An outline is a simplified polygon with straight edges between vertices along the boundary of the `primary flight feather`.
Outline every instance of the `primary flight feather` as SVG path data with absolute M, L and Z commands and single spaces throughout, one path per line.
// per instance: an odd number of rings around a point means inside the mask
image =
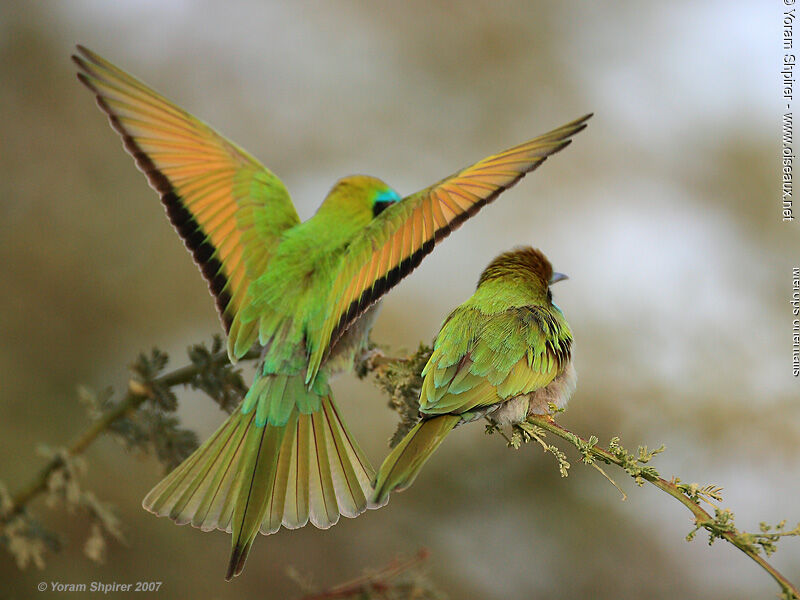
M 135 78 L 83 47 L 78 45 L 78 79 L 90 89 L 139 168 L 160 195 L 168 215 L 207 280 L 228 336 L 227 347 L 231 361 L 241 358 L 256 343 L 263 348 L 254 381 L 241 405 L 204 444 L 163 480 L 144 498 L 145 509 L 206 530 L 219 529 L 233 533 L 227 580 L 240 573 L 256 535 L 308 524 L 327 529 L 342 515 L 353 517 L 381 503 L 369 501 L 374 471 L 342 419 L 327 384 L 334 373 L 349 369 L 364 347 L 381 296 L 415 268 L 441 239 L 554 153 L 564 148 L 583 127 L 590 114 L 537 138 L 472 165 L 422 191 L 403 198 L 378 178 L 358 175 L 343 178 L 334 185 L 313 217 L 302 223 L 282 182 L 248 153 Z

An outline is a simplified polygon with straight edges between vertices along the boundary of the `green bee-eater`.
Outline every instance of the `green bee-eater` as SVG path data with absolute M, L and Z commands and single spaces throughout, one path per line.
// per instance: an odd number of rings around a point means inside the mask
M 532 414 L 548 414 L 550 403 L 559 408 L 565 406 L 575 389 L 576 377 L 571 358 L 572 334 L 562 312 L 552 300 L 550 285 L 567 277 L 555 272 L 546 257 L 538 250 L 528 247 L 502 254 L 493 260 L 482 273 L 475 293 L 449 315 L 437 336 L 431 356 L 423 370 L 419 404 L 421 419 L 395 447 L 383 462 L 376 477 L 373 501 L 384 504 L 393 490 L 402 490 L 411 485 L 425 462 L 454 427 L 487 415 L 501 426 L 519 422 Z
M 341 514 L 352 518 L 376 504 L 369 502 L 374 471 L 345 425 L 332 398 L 328 382 L 334 373 L 351 368 L 355 356 L 363 349 L 381 296 L 414 269 L 442 238 L 551 155 L 569 145 L 569 138 L 584 128 L 588 116 L 462 170 L 428 188 L 404 198 L 378 179 L 365 176 L 347 176 L 336 183 L 313 217 L 301 223 L 283 183 L 252 156 L 133 77 L 79 45 L 79 79 L 96 94 L 97 101 L 152 187 L 159 192 L 169 217 L 207 280 L 228 336 L 228 355 L 235 362 L 257 342 L 263 349 L 254 381 L 242 403 L 217 432 L 148 494 L 142 505 L 156 514 L 206 530 L 219 529 L 233 533 L 227 580 L 240 573 L 256 534 L 303 526 L 309 521 L 321 529 L 335 524 Z

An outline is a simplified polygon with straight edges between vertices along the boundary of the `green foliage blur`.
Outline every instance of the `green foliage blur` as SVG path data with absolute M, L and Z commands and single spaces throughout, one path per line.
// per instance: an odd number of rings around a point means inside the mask
M 596 116 L 574 143 L 456 232 L 385 299 L 372 339 L 402 352 L 432 339 L 448 312 L 470 295 L 482 268 L 498 253 L 520 244 L 539 246 L 570 279 L 553 290 L 576 336 L 577 393 L 559 422 L 582 435 L 668 448 L 654 460 L 662 475 L 724 486 L 724 500 L 743 529 L 757 530 L 759 521 L 800 520 L 799 381 L 791 376 L 790 267 L 800 265 L 799 225 L 779 222 L 778 8 L 758 4 L 672 3 L 669 7 L 625 1 L 596 7 L 578 2 L 341 2 L 303 3 L 70 1 L 2 4 L 0 16 L 0 301 L 0 479 L 12 493 L 31 480 L 46 460 L 36 449 L 64 447 L 89 425 L 78 386 L 125 393 L 130 362 L 155 345 L 168 351 L 177 366 L 186 363 L 185 348 L 220 331 L 212 299 L 157 200 L 75 75 L 68 56 L 80 42 L 137 76 L 247 149 L 285 181 L 303 218 L 310 216 L 336 178 L 353 172 L 379 175 L 403 194 L 415 191 L 472 162 L 593 110 Z M 142 511 L 140 500 L 164 473 L 157 460 L 103 437 L 87 451 L 81 485 L 112 508 L 125 543 L 109 539 L 102 554 L 86 515 L 38 500 L 30 506 L 45 527 L 58 532 L 60 549 L 21 572 L 9 554 L 0 554 L 0 579 L 6 597 L 33 597 L 38 583 L 163 581 L 159 598 L 289 598 L 303 594 L 297 577 L 328 587 L 427 547 L 427 577 L 452 598 L 669 598 L 746 599 L 774 594 L 773 582 L 733 548 L 683 540 L 693 527 L 686 512 L 668 498 L 619 478 L 628 501 L 593 470 L 575 465 L 566 479 L 536 444 L 514 451 L 478 424 L 452 434 L 409 491 L 393 496 L 388 506 L 322 532 L 310 527 L 258 539 L 243 576 L 228 585 L 223 580 L 230 536 L 180 527 Z M 379 464 L 398 421 L 385 396 L 370 382 L 345 375 L 333 387 L 341 407 L 374 464 Z M 180 424 L 204 439 L 224 416 L 214 402 L 193 391 L 178 394 Z M 770 561 L 796 583 L 800 577 L 800 543 L 787 538 Z

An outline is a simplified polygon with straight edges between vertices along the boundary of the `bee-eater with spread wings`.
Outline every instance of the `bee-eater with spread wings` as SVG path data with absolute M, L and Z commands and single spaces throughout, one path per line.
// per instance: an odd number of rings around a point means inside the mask
M 162 481 L 144 498 L 143 507 L 159 515 L 206 530 L 219 529 L 233 533 L 227 580 L 240 573 L 256 535 L 312 523 L 319 528 L 331 527 L 342 514 L 351 518 L 376 505 L 369 502 L 374 471 L 342 420 L 327 383 L 334 373 L 351 368 L 355 356 L 362 350 L 376 313 L 376 302 L 392 287 L 415 268 L 441 239 L 554 153 L 564 148 L 584 126 L 588 116 L 472 165 L 405 199 L 378 178 L 358 175 L 343 178 L 335 184 L 313 217 L 301 223 L 283 183 L 249 154 L 130 75 L 85 48 L 78 46 L 78 77 L 92 92 L 139 168 L 160 196 L 169 218 L 207 280 L 228 336 L 227 348 L 231 361 L 241 358 L 256 342 L 263 348 L 254 381 L 240 406 L 205 443 Z

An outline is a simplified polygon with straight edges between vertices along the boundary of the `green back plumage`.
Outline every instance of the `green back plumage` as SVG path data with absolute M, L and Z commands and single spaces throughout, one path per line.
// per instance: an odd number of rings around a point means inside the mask
M 436 338 L 432 354 L 424 369 L 420 397 L 421 422 L 411 430 L 383 462 L 375 479 L 373 499 L 385 502 L 391 490 L 408 488 L 432 453 L 455 426 L 519 396 L 530 394 L 545 387 L 564 371 L 571 358 L 572 334 L 561 310 L 552 301 L 548 284 L 554 274 L 549 262 L 540 251 L 528 247 L 499 255 L 484 271 L 474 294 L 450 314 Z
M 532 392 L 549 384 L 563 369 L 570 356 L 572 334 L 562 312 L 549 298 L 549 282 L 553 272 L 549 262 L 538 250 L 527 248 L 498 256 L 484 271 L 474 295 L 451 313 L 436 339 L 432 355 L 424 370 L 420 409 L 423 414 L 461 413 L 499 403 L 518 395 Z
M 323 301 L 326 297 L 347 248 L 373 219 L 375 201 L 387 194 L 395 194 L 381 179 L 365 176 L 349 176 L 337 182 L 313 217 L 283 233 L 270 264 L 270 268 L 250 284 L 248 305 L 242 310 L 240 319 L 243 324 L 258 322 L 259 343 L 270 348 L 264 360 L 266 372 L 277 372 L 284 355 L 302 343 L 306 356 L 315 350 L 319 331 L 329 308 Z M 308 358 L 304 358 L 302 368 L 306 366 Z

